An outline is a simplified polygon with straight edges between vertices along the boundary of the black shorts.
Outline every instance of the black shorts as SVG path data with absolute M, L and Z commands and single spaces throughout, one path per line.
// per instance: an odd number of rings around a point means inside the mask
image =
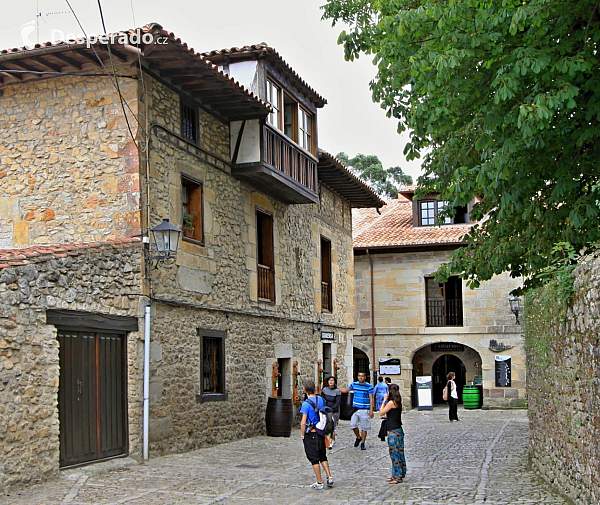
M 304 447 L 307 458 L 312 465 L 319 464 L 320 462 L 327 461 L 327 457 L 324 437 L 314 432 L 305 434 L 303 442 L 304 442 Z

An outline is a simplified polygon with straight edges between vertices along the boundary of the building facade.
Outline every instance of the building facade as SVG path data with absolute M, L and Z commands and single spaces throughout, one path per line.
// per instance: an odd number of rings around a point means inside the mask
M 59 469 L 117 456 L 154 456 L 264 433 L 266 403 L 270 395 L 297 401 L 295 372 L 318 381 L 331 372 L 346 380 L 350 366 L 355 307 L 351 208 L 384 204 L 368 187 L 317 146 L 317 111 L 327 103 L 268 45 L 227 51 L 228 69 L 214 56 L 220 68 L 156 24 L 140 29 L 147 42 L 135 44 L 129 40 L 135 31 L 123 32 L 113 45 L 59 44 L 1 52 L 0 59 L 0 240 L 0 292 L 12 295 L 0 328 L 3 466 L 0 489 L 56 475 Z M 148 232 L 165 218 L 184 231 L 176 256 L 159 259 Z M 235 77 L 236 65 L 255 69 L 247 82 Z M 118 75 L 118 86 L 102 69 L 99 60 Z M 27 74 L 23 70 L 60 72 L 79 75 Z
M 511 291 L 520 285 L 520 281 L 503 274 L 481 284 L 479 288 L 470 290 L 459 277 L 452 277 L 445 283 L 437 283 L 432 275 L 460 244 L 461 239 L 468 230 L 470 208 L 458 209 L 454 218 L 445 218 L 441 225 L 437 220 L 437 213 L 445 205 L 433 196 L 423 200 L 413 200 L 414 191 L 402 191 L 398 199 L 387 203 L 380 214 L 366 209 L 354 210 L 354 233 L 357 324 L 354 336 L 354 373 L 361 369 L 379 372 L 380 364 L 392 363 L 400 365 L 397 375 L 386 373 L 399 385 L 405 406 L 417 406 L 416 393 L 417 377 L 431 377 L 433 404 L 442 404 L 442 390 L 448 372 L 455 371 L 460 401 L 463 385 L 482 384 L 483 407 L 523 407 L 526 401 L 526 370 L 522 328 L 511 311 L 508 300 Z

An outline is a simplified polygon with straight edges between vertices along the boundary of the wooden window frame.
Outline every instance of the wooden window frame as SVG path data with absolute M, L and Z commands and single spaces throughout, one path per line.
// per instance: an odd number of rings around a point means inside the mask
M 329 313 L 333 312 L 333 296 L 332 273 L 332 244 L 331 240 L 321 235 L 320 245 L 321 259 L 321 310 Z M 329 245 L 327 249 L 323 247 L 325 244 Z M 327 305 L 327 298 L 329 302 Z M 325 292 L 325 298 L 323 295 Z M 327 259 L 326 256 L 326 251 L 327 253 Z
M 195 243 L 201 245 L 205 245 L 204 228 L 204 223 L 203 221 L 204 213 L 203 182 L 188 175 L 181 173 L 181 196 L 182 224 L 185 211 L 191 214 L 196 213 L 193 219 L 193 224 L 194 230 L 192 236 L 183 236 L 183 240 Z M 190 197 L 190 202 L 185 202 L 184 192 L 184 188 L 188 188 L 194 186 L 192 194 Z M 194 203 L 191 206 L 192 199 Z
M 198 107 L 190 101 L 180 97 L 180 122 L 181 136 L 194 144 L 198 144 L 199 140 L 199 122 Z M 185 122 L 190 113 L 192 115 L 191 122 L 191 135 L 189 134 Z
M 299 146 L 313 155 L 315 151 L 314 146 L 314 115 L 305 108 L 299 104 L 298 123 L 298 142 Z M 305 126 L 303 123 L 303 118 L 307 118 L 307 125 L 309 125 L 309 131 L 305 131 Z M 306 135 L 307 141 L 307 146 L 304 145 L 304 139 Z
M 275 293 L 275 284 L 274 221 L 273 214 L 266 210 L 256 206 L 255 211 L 256 220 L 257 264 L 257 287 L 258 291 L 257 295 L 259 302 L 270 303 L 275 303 L 276 298 Z M 267 288 L 269 296 L 260 296 L 266 293 L 260 276 L 264 274 L 268 277 L 268 284 Z M 266 268 L 270 269 L 268 273 L 264 270 Z M 262 222 L 266 219 L 266 224 Z M 270 223 L 270 227 L 266 225 Z
M 283 90 L 282 86 L 271 78 L 267 76 L 266 83 L 266 102 L 272 106 L 277 111 L 277 115 L 276 124 L 272 121 L 274 112 L 269 113 L 267 117 L 267 122 L 272 126 L 276 128 L 281 131 L 283 131 L 282 127 L 283 117 Z M 272 90 L 273 88 L 277 89 L 278 93 L 277 100 L 276 104 L 272 102 Z
M 413 227 L 424 227 L 445 226 L 455 224 L 467 224 L 471 222 L 469 216 L 470 206 L 466 207 L 465 212 L 466 218 L 464 222 L 455 223 L 455 217 L 445 217 L 445 222 L 441 223 L 437 222 L 439 213 L 445 206 L 449 202 L 435 199 L 436 198 L 426 198 L 413 201 Z M 433 204 L 433 208 L 434 214 L 433 219 L 433 223 L 429 224 L 423 224 L 423 213 L 422 204 Z
M 226 385 L 226 341 L 227 331 L 200 329 L 199 327 L 196 332 L 199 339 L 200 352 L 199 356 L 200 360 L 199 372 L 200 386 L 200 392 L 195 396 L 198 403 L 221 401 L 227 401 L 228 395 Z M 220 391 L 216 392 L 204 392 L 203 388 L 204 376 L 204 359 L 205 339 L 217 339 L 219 341 L 218 358 L 221 365 L 219 373 L 220 386 Z
M 460 296 L 451 298 L 447 296 L 448 287 L 450 283 L 450 278 L 448 282 L 438 283 L 442 285 L 438 286 L 442 291 L 443 300 L 441 306 L 442 314 L 432 314 L 431 311 L 432 304 L 430 302 L 428 281 L 436 283 L 433 276 L 424 276 L 425 292 L 426 327 L 464 327 L 464 306 L 462 294 L 462 284 L 461 279 L 457 276 L 451 276 L 452 279 L 459 282 L 460 292 Z M 456 307 L 452 307 L 454 314 L 450 316 L 448 308 L 449 302 L 461 302 L 455 303 Z M 434 319 L 442 317 L 441 324 L 436 324 Z

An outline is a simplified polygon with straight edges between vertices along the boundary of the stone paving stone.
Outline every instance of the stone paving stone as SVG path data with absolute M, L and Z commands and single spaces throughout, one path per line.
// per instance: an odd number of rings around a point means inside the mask
M 63 474 L 60 479 L 20 490 L 0 499 L 0 504 L 5 505 L 185 505 L 332 504 L 457 505 L 566 504 L 564 500 L 527 468 L 528 421 L 526 411 L 461 411 L 461 422 L 449 423 L 446 410 L 437 408 L 432 411 L 410 411 L 403 414 L 408 472 L 404 483 L 390 486 L 384 479 L 390 475 L 390 461 L 386 444 L 374 436 L 379 428 L 379 415 L 375 416 L 365 452 L 353 447 L 354 437 L 347 422 L 342 421 L 338 431 L 338 443 L 328 454 L 334 481 L 333 488 L 316 491 L 307 487 L 315 481 L 310 465 L 304 455 L 298 429 L 288 438 L 256 437 L 186 453 L 153 459 L 148 463 L 99 475 Z

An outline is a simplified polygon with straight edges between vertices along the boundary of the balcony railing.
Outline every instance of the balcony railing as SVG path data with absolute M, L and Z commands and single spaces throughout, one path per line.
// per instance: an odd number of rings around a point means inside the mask
M 295 180 L 312 191 L 316 193 L 316 185 L 315 178 L 317 161 L 308 154 L 295 145 L 287 138 L 268 125 L 264 125 L 264 162 Z
M 427 300 L 427 326 L 439 327 L 442 326 L 463 326 L 463 312 L 462 299 L 452 299 L 450 300 Z
M 274 301 L 274 291 L 272 269 L 268 266 L 258 264 L 258 298 L 263 301 Z
M 332 298 L 331 285 L 326 282 L 321 282 L 321 300 L 322 310 L 332 312 Z

